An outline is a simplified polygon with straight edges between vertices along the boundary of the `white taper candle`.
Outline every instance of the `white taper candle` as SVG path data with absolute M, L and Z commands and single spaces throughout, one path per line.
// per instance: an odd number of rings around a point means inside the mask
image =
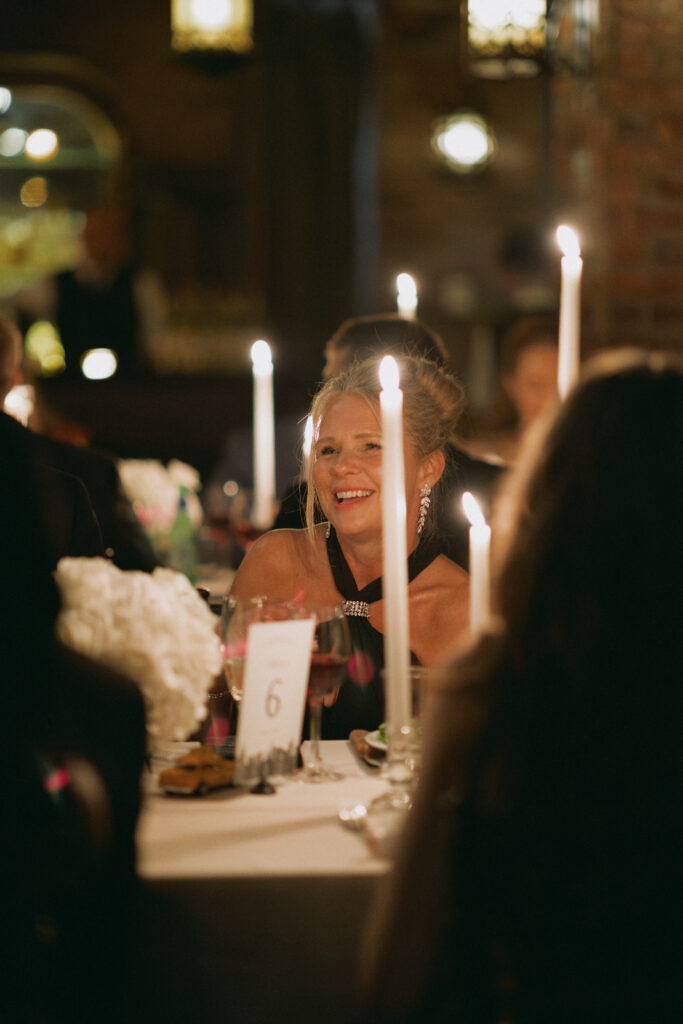
M 380 401 L 382 432 L 383 598 L 384 616 L 384 647 L 386 694 L 386 715 L 389 743 L 411 721 L 410 661 L 409 635 L 406 512 L 403 443 L 403 394 L 399 386 L 399 373 L 396 361 L 390 356 L 385 356 L 380 364 Z
M 275 502 L 275 444 L 273 388 L 273 367 L 269 345 L 263 340 L 258 340 L 251 346 L 251 355 L 253 367 L 253 464 L 254 490 L 252 514 L 252 524 L 259 529 L 266 529 L 272 526 Z
M 490 545 L 491 531 L 476 500 L 468 490 L 462 494 L 462 504 L 466 515 L 470 522 L 469 541 L 470 610 L 470 632 L 477 633 L 488 619 L 490 607 Z
M 558 389 L 561 398 L 565 397 L 578 378 L 580 361 L 580 311 L 582 262 L 578 240 L 573 230 L 566 225 L 560 225 L 556 233 L 557 240 L 564 255 L 561 261 L 561 284 L 559 330 Z

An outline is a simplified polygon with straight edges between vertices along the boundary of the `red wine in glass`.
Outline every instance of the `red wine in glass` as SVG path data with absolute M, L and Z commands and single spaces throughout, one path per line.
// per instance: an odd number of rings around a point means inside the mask
M 325 697 L 331 695 L 342 685 L 351 653 L 351 645 L 348 624 L 342 606 L 320 606 L 307 610 L 315 615 L 316 622 L 308 685 L 310 753 L 307 757 L 302 777 L 305 782 L 320 782 L 342 778 L 341 773 L 323 764 L 320 752 L 323 701 Z
M 339 688 L 343 680 L 349 659 L 348 655 L 332 653 L 317 653 L 312 654 L 308 686 L 308 702 L 310 706 L 321 703 L 324 697 Z

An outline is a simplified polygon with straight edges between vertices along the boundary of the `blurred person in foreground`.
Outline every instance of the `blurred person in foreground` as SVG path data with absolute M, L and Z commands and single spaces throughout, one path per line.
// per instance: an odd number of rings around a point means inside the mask
M 277 529 L 262 536 L 249 550 L 234 579 L 231 595 L 249 597 L 265 594 L 273 601 L 333 605 L 345 603 L 354 651 L 347 676 L 336 697 L 323 711 L 323 738 L 347 738 L 353 729 L 375 730 L 385 719 L 382 683 L 384 610 L 382 595 L 382 433 L 379 405 L 379 358 L 360 363 L 324 384 L 313 401 L 314 443 L 309 461 L 307 529 Z M 466 572 L 443 554 L 428 511 L 431 492 L 438 487 L 445 463 L 444 447 L 455 429 L 464 398 L 459 383 L 446 370 L 424 359 L 400 356 L 398 362 L 404 402 L 404 442 L 410 643 L 414 663 L 432 665 L 444 658 L 468 626 L 469 585 Z M 316 507 L 325 521 L 316 523 Z
M 404 318 L 395 313 L 352 318 L 343 322 L 326 345 L 323 378 L 326 382 L 350 368 L 354 363 L 388 354 L 398 357 L 406 355 L 426 358 L 444 369 L 448 367 L 448 354 L 442 338 L 424 323 Z M 463 492 L 468 490 L 474 493 L 485 515 L 489 513 L 494 496 L 503 474 L 502 467 L 471 456 L 456 443 L 455 432 L 444 444 L 445 466 L 433 512 L 436 523 L 435 534 L 445 554 L 463 568 L 468 569 L 469 553 L 469 524 L 462 511 L 460 499 Z M 274 528 L 304 526 L 307 494 L 307 481 L 298 482 L 284 494 Z
M 481 433 L 466 445 L 470 454 L 506 465 L 515 463 L 526 434 L 539 415 L 558 398 L 558 317 L 552 313 L 539 313 L 520 318 L 507 330 L 502 339 L 499 364 L 500 381 L 498 394 L 494 400 L 488 422 Z
M 0 753 L 3 784 L 0 811 L 4 832 L 0 881 L 5 941 L 3 996 L 14 1020 L 68 1024 L 126 1019 L 123 978 L 136 898 L 134 833 L 140 805 L 140 778 L 145 756 L 145 715 L 141 692 L 129 679 L 59 644 L 53 634 L 59 603 L 29 451 L 23 448 L 24 433 L 6 445 L 0 432 L 3 496 L 0 505 L 0 622 L 2 626 L 2 693 L 5 728 Z
M 543 1022 L 669 1021 L 680 1018 L 681 889 L 683 777 L 683 661 L 679 636 L 683 614 L 683 363 L 670 356 L 623 351 L 598 358 L 541 433 L 532 438 L 499 506 L 494 528 L 498 551 L 490 629 L 441 672 L 425 729 L 423 772 L 416 799 L 381 906 L 374 909 L 363 965 L 365 991 L 376 1021 Z
M 152 571 L 159 563 L 151 543 L 147 537 L 123 488 L 115 460 L 102 452 L 55 440 L 25 427 L 5 412 L 0 411 L 0 422 L 3 444 L 16 443 L 30 462 L 38 488 L 47 538 L 54 566 L 59 558 L 67 555 L 91 557 L 106 554 L 119 568 Z M 22 380 L 22 341 L 20 331 L 10 319 L 0 316 L 0 407 L 10 389 Z

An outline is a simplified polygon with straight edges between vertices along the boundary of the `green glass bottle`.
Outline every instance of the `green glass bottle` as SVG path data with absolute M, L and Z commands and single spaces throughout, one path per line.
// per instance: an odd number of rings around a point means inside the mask
M 172 568 L 185 574 L 193 585 L 196 584 L 198 560 L 198 546 L 196 532 L 187 508 L 186 489 L 181 488 L 175 517 L 170 529 L 169 536 L 168 565 Z

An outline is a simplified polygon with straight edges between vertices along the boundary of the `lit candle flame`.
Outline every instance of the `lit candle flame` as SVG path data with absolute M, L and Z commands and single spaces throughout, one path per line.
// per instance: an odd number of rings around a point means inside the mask
M 383 390 L 395 392 L 399 387 L 399 373 L 398 366 L 395 359 L 391 356 L 385 356 L 382 360 L 380 365 L 379 372 L 380 382 Z
M 408 302 L 415 301 L 417 297 L 417 290 L 414 278 L 409 273 L 398 273 L 396 280 L 396 284 L 399 298 L 404 301 Z
M 581 253 L 578 237 L 571 227 L 567 225 L 559 225 L 556 231 L 556 238 L 564 256 L 572 258 L 580 257 Z
M 478 503 L 471 492 L 467 491 L 462 494 L 462 504 L 464 512 L 472 526 L 485 526 L 486 522 L 485 518 Z
M 272 362 L 270 346 L 265 340 L 260 339 L 254 342 L 250 349 L 253 366 L 256 372 L 268 372 L 272 367 Z

